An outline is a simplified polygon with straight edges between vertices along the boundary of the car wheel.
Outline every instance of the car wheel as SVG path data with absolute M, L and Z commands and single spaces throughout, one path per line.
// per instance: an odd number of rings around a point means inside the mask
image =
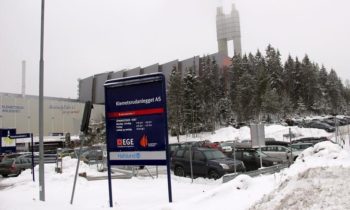
M 210 170 L 208 174 L 209 178 L 214 179 L 219 179 L 220 177 L 219 173 L 217 171 L 213 170 L 211 170 L 211 172 Z
M 3 177 L 8 177 L 8 174 L 2 174 Z
M 183 167 L 179 166 L 178 165 L 175 169 L 174 174 L 177 176 L 185 177 L 185 173 Z

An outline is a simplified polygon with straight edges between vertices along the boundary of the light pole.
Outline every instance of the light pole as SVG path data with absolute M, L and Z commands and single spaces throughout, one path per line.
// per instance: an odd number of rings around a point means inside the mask
M 43 58 L 44 52 L 44 16 L 45 0 L 41 0 L 41 28 L 40 47 L 40 51 L 39 82 L 39 191 L 40 199 L 41 201 L 45 201 L 45 187 L 44 170 L 44 166 L 43 155 L 44 151 L 43 138 L 43 123 L 44 119 L 43 106 L 43 99 L 44 77 L 44 62 Z

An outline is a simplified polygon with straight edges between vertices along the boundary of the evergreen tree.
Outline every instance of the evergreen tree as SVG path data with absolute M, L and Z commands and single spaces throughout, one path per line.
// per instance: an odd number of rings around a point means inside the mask
M 318 88 L 317 83 L 318 85 L 317 76 L 317 72 L 307 55 L 306 54 L 302 61 L 301 66 L 301 75 L 302 73 L 301 82 L 301 91 L 300 96 L 303 100 L 303 104 L 305 105 L 307 110 L 312 111 L 312 108 L 315 102 L 315 98 L 317 91 L 318 93 Z
M 183 83 L 184 81 L 184 111 L 183 109 L 184 115 L 184 129 L 185 129 L 187 133 L 195 133 L 200 131 L 202 126 L 202 121 L 200 114 L 201 107 L 202 105 L 199 96 L 199 87 L 200 89 L 198 78 L 192 68 L 190 68 L 187 75 L 185 77 Z
M 271 115 L 275 115 L 280 112 L 281 105 L 279 101 L 279 96 L 277 90 L 275 89 L 270 86 L 268 86 L 262 99 L 262 108 L 263 112 L 269 116 Z
M 184 93 L 183 82 L 181 77 L 181 73 L 175 68 L 177 67 L 173 67 L 172 73 L 169 80 L 168 96 L 167 98 L 168 102 L 169 116 L 169 126 L 172 134 L 177 136 L 179 142 L 179 135 L 182 133 L 184 121 L 183 111 L 184 107 Z
M 284 67 L 283 76 L 282 74 L 285 89 L 284 90 L 284 97 L 282 100 L 283 107 L 283 111 L 285 115 L 293 112 L 294 109 L 293 104 L 297 104 L 294 94 L 295 87 L 297 86 L 296 81 L 295 62 L 291 56 L 289 55 L 286 62 L 285 63 Z M 295 101 L 293 103 L 293 97 Z
M 341 81 L 338 77 L 336 73 L 332 68 L 328 76 L 328 78 L 327 89 L 330 100 L 331 110 L 332 113 L 338 113 L 344 110 L 344 100 L 342 97 L 341 93 L 342 89 L 342 85 Z
M 320 69 L 318 78 L 320 90 L 321 97 L 319 101 L 319 103 L 320 111 L 323 113 L 329 113 L 331 109 L 330 100 L 330 99 L 327 88 L 328 80 L 328 74 L 326 68 L 322 65 L 321 69 Z
M 269 76 L 267 72 L 266 63 L 264 58 L 260 52 L 259 50 L 258 50 L 255 56 L 255 61 L 256 65 L 255 66 L 256 82 L 255 95 L 256 113 L 258 116 L 259 117 L 262 113 L 262 105 L 263 97 L 265 94 L 266 90 L 269 80 Z
M 275 89 L 278 93 L 282 93 L 283 91 L 283 80 L 282 78 L 283 70 L 281 62 L 280 54 L 278 50 L 277 51 L 270 45 L 269 44 L 266 50 L 266 59 L 265 57 L 266 63 L 266 67 L 270 78 L 269 82 L 272 89 Z
M 239 100 L 240 94 L 240 90 L 238 89 L 239 83 L 239 81 L 244 71 L 242 64 L 242 57 L 239 55 L 235 55 L 232 60 L 232 64 L 230 68 L 230 76 L 231 74 L 230 81 L 231 79 L 230 86 L 230 91 L 229 93 L 231 105 L 231 109 L 234 114 L 236 114 L 240 112 L 241 110 Z

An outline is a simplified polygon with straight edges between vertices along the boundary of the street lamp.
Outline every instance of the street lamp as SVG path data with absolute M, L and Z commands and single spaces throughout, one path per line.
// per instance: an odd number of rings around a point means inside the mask
M 43 155 L 44 151 L 43 138 L 43 131 L 44 113 L 43 108 L 44 104 L 43 102 L 44 78 L 44 62 L 43 58 L 44 52 L 44 16 L 45 0 L 41 0 L 41 26 L 40 47 L 40 54 L 39 75 L 39 191 L 40 199 L 41 201 L 45 201 L 45 189 L 44 168 L 44 164 Z

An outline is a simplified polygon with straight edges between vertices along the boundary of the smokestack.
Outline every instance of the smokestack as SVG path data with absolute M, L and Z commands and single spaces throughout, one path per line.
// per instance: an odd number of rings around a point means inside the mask
M 25 97 L 25 87 L 26 73 L 25 75 L 26 71 L 26 62 L 24 59 L 22 62 L 22 97 Z

